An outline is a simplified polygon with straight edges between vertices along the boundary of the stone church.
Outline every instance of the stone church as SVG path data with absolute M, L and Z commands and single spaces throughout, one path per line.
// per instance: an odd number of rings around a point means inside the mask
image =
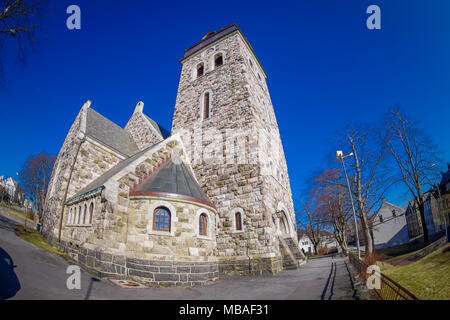
M 267 76 L 247 39 L 237 25 L 233 24 L 216 32 L 209 32 L 196 44 L 185 50 L 171 129 L 170 134 L 144 113 L 144 104 L 139 102 L 124 129 L 94 111 L 89 100 L 84 104 L 71 127 L 56 160 L 45 204 L 43 233 L 49 242 L 64 251 L 83 268 L 105 278 L 132 280 L 146 285 L 189 286 L 208 283 L 217 279 L 220 274 L 243 275 L 273 275 L 286 268 L 298 268 L 306 259 L 298 248 L 295 216 L 286 162 L 273 107 L 265 80 Z

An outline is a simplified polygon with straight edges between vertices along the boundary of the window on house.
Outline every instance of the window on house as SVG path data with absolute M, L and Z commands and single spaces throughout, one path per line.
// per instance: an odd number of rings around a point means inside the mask
M 204 95 L 203 108 L 203 119 L 205 119 L 209 118 L 210 114 L 210 95 L 207 91 Z
M 205 236 L 207 235 L 207 217 L 205 213 L 202 213 L 199 218 L 199 234 Z
M 219 67 L 219 66 L 223 65 L 223 57 L 221 53 L 220 53 L 216 55 L 215 58 L 215 68 Z
M 204 65 L 205 64 L 201 63 L 197 66 L 197 78 L 202 76 L 204 73 Z
M 90 216 L 89 217 L 89 224 L 92 224 L 93 215 L 93 211 L 94 207 L 93 203 L 90 204 L 89 212 Z
M 379 216 L 379 220 L 381 224 L 383 221 L 383 217 L 381 216 Z
M 397 216 L 396 215 L 396 211 L 394 210 L 392 210 L 393 217 Z
M 240 212 L 236 212 L 235 215 L 235 221 L 236 231 L 241 231 L 242 229 L 242 225 L 241 214 Z
M 170 233 L 171 216 L 170 212 L 167 208 L 163 207 L 159 207 L 155 209 L 154 214 L 153 225 L 153 229 L 159 231 L 169 231 Z

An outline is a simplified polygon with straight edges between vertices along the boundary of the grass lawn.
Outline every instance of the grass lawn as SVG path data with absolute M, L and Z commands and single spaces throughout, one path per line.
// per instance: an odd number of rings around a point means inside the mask
M 447 244 L 434 252 L 414 262 L 407 265 L 397 265 L 401 256 L 381 262 L 381 272 L 385 274 L 397 282 L 416 295 L 419 299 L 430 300 L 450 300 L 450 244 Z M 405 259 L 409 254 L 403 256 Z
M 64 258 L 66 258 L 65 254 L 57 250 L 48 244 L 48 243 L 45 239 L 38 231 L 29 229 L 24 229 L 24 227 L 20 225 L 16 225 L 14 228 L 15 230 L 15 234 L 24 240 L 29 242 L 52 253 L 58 254 L 60 256 Z

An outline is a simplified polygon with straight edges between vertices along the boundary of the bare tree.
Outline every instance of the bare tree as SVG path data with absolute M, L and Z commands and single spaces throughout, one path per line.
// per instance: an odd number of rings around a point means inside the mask
M 418 208 L 423 231 L 424 246 L 429 245 L 429 234 L 425 219 L 424 208 L 424 201 L 423 189 L 426 184 L 434 188 L 430 182 L 429 177 L 433 176 L 441 163 L 437 150 L 425 133 L 419 129 L 418 122 L 409 120 L 403 112 L 399 109 L 392 109 L 386 118 L 385 123 L 385 131 L 384 142 L 397 165 L 399 177 L 414 198 L 414 201 Z
M 318 204 L 317 197 L 319 194 L 315 190 L 311 190 L 311 193 L 307 196 L 306 203 L 305 200 L 301 200 L 302 205 L 303 209 L 300 214 L 304 222 L 300 221 L 298 225 L 301 229 L 305 230 L 307 235 L 310 239 L 314 246 L 315 255 L 319 253 L 319 247 L 321 242 L 321 238 L 322 232 L 324 225 L 324 219 L 323 208 Z
M 36 42 L 34 32 L 37 26 L 35 20 L 41 9 L 42 1 L 12 0 L 0 0 L 0 49 L 9 39 L 9 41 L 13 40 L 17 46 L 17 54 L 19 61 L 24 62 L 26 55 L 26 44 L 30 44 Z M 2 74 L 3 68 L 3 62 L 0 58 L 0 75 Z
M 323 220 L 324 224 L 331 226 L 336 240 L 341 248 L 343 252 L 346 256 L 348 251 L 347 238 L 347 230 L 352 214 L 347 190 L 343 185 L 341 169 L 327 169 L 322 172 L 322 174 L 315 179 L 317 186 L 319 206 L 323 207 Z
M 385 147 L 379 140 L 379 130 L 376 126 L 362 125 L 348 125 L 344 132 L 336 135 L 337 149 L 344 149 L 345 151 L 353 154 L 345 163 L 349 170 L 348 171 L 351 192 L 356 202 L 356 209 L 363 235 L 366 249 L 365 250 L 366 254 L 371 254 L 373 251 L 373 242 L 369 222 L 369 215 L 372 210 L 382 199 L 387 189 L 395 183 L 385 161 Z M 338 183 L 343 187 L 345 187 L 342 183 Z
M 33 203 L 34 210 L 41 215 L 50 178 L 53 166 L 57 157 L 53 155 L 47 155 L 46 153 L 42 153 L 36 156 L 30 156 L 23 165 L 19 173 L 19 178 L 23 189 Z

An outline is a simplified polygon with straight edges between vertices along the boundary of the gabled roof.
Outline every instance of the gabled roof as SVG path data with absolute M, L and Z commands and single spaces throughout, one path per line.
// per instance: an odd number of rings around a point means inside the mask
M 165 139 L 169 136 L 170 136 L 170 132 L 160 125 L 155 121 L 146 115 L 142 113 L 145 117 L 151 124 L 160 135 Z
M 83 188 L 72 197 L 66 202 L 70 202 L 81 196 L 101 187 L 103 187 L 106 182 L 111 178 L 129 165 L 133 161 L 138 158 L 146 152 L 155 147 L 163 141 L 160 142 L 145 149 L 122 161 L 117 164 Z
M 128 157 L 133 155 L 139 151 L 139 149 L 129 133 L 122 128 L 106 118 L 91 108 L 87 108 L 86 127 L 86 135 L 96 140 L 110 148 Z
M 202 203 L 212 207 L 214 206 L 205 194 L 189 170 L 177 154 L 176 154 L 137 186 L 130 192 L 130 196 L 150 196 L 165 197 L 180 200 L 184 200 Z

